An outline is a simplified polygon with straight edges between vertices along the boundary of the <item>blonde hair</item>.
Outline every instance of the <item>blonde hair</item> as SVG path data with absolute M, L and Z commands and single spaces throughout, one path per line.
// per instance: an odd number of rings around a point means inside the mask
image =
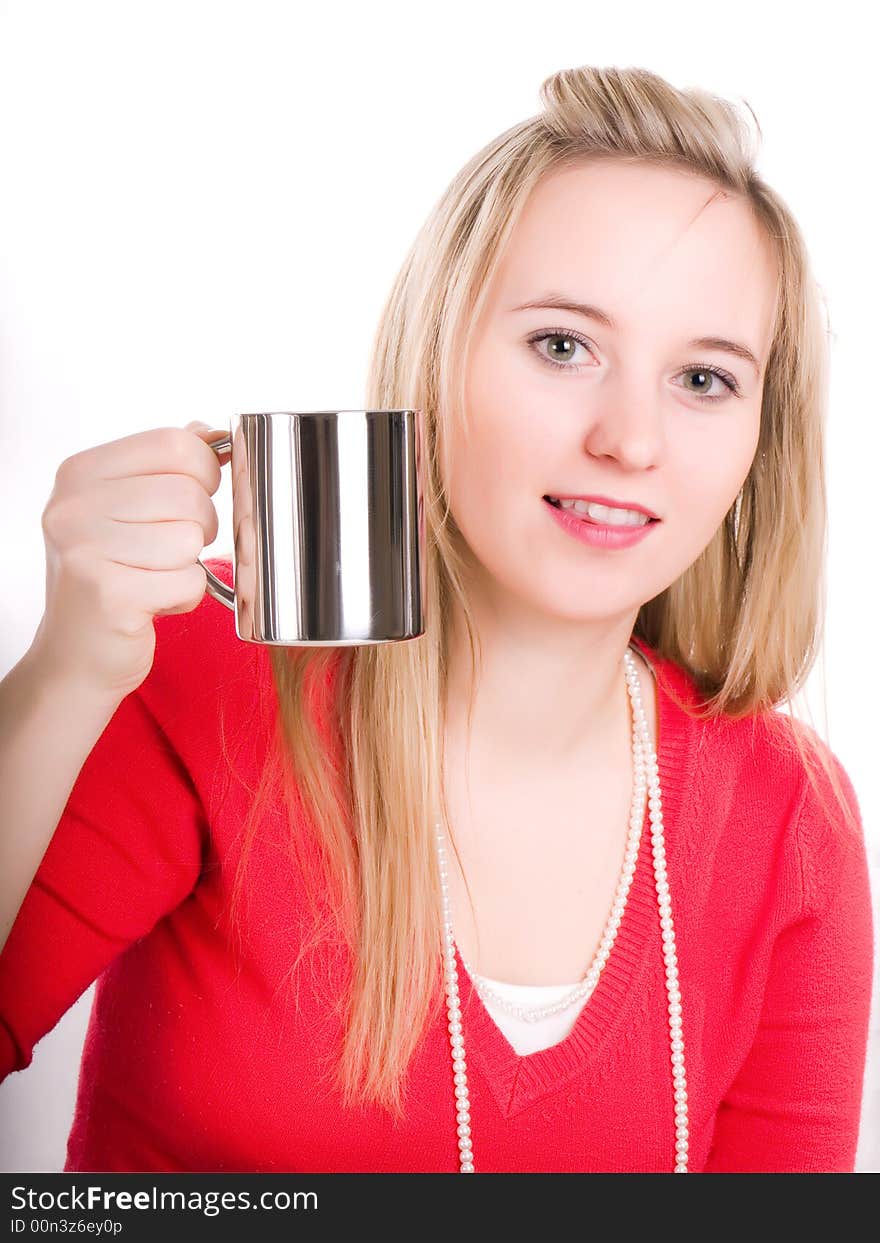
M 587 157 L 634 161 L 700 174 L 747 203 L 770 240 L 778 267 L 777 310 L 764 384 L 759 443 L 742 491 L 708 546 L 680 578 L 640 609 L 633 633 L 690 674 L 703 702 L 686 710 L 700 719 L 761 713 L 783 747 L 794 742 L 811 780 L 817 756 L 851 828 L 855 818 L 839 784 L 842 769 L 811 728 L 772 709 L 799 691 L 816 658 L 824 616 L 826 513 L 823 431 L 827 399 L 828 335 L 803 238 L 787 206 L 757 175 L 747 127 L 733 105 L 700 89 L 679 90 L 646 69 L 584 67 L 557 72 L 541 85 L 542 111 L 492 140 L 459 171 L 434 207 L 411 247 L 388 296 L 374 342 L 365 407 L 422 409 L 425 419 L 426 633 L 415 641 L 344 648 L 268 648 L 277 694 L 275 736 L 245 830 L 231 905 L 236 930 L 246 864 L 260 814 L 280 793 L 290 814 L 290 848 L 308 882 L 314 935 L 304 942 L 287 978 L 293 979 L 307 950 L 337 933 L 353 955 L 351 987 L 333 1002 L 345 1030 L 340 1056 L 331 1073 L 346 1105 L 375 1102 L 402 1116 L 406 1068 L 426 1028 L 443 1006 L 441 899 L 434 835 L 438 814 L 451 842 L 443 779 L 448 621 L 457 600 L 468 631 L 474 692 L 476 635 L 463 586 L 462 538 L 451 516 L 441 469 L 449 419 L 465 417 L 464 380 L 470 334 L 500 258 L 532 189 L 547 172 Z

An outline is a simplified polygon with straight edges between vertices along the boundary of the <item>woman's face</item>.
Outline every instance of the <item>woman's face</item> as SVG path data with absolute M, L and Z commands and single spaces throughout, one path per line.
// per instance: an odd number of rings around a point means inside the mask
M 744 205 L 695 175 L 608 160 L 557 171 L 542 180 L 528 202 L 491 289 L 471 347 L 465 388 L 471 436 L 465 440 L 453 422 L 449 482 L 452 513 L 477 563 L 476 572 L 497 603 L 499 589 L 539 612 L 573 620 L 633 612 L 677 579 L 711 540 L 737 496 L 757 449 L 763 381 L 776 296 L 776 270 L 769 244 Z M 660 517 L 643 539 L 625 548 L 590 547 L 564 530 L 545 497 L 599 495 L 644 506 Z M 520 306 L 552 296 L 600 309 L 614 326 L 582 310 Z M 692 345 L 692 339 L 725 338 L 754 353 L 757 365 L 714 344 Z

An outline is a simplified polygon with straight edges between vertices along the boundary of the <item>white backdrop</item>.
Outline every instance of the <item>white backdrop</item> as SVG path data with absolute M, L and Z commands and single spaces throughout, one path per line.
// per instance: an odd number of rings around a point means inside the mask
M 698 85 L 753 106 L 764 134 L 759 170 L 788 200 L 805 231 L 834 329 L 829 447 L 830 565 L 826 659 L 809 684 L 808 704 L 856 787 L 870 844 L 876 927 L 880 925 L 880 805 L 876 781 L 878 667 L 864 621 L 875 618 L 877 553 L 872 506 L 880 446 L 877 386 L 870 361 L 876 354 L 878 255 L 874 182 L 877 117 L 875 51 L 855 2 L 815 12 L 751 3 L 713 9 L 704 4 L 540 6 L 532 2 L 309 4 L 178 0 L 18 0 L 0 5 L 0 521 L 5 537 L 1 677 L 28 648 L 44 608 L 44 554 L 40 518 L 60 462 L 75 451 L 135 432 L 197 418 L 222 427 L 236 410 L 362 407 L 370 341 L 388 287 L 418 226 L 454 171 L 490 137 L 539 109 L 538 86 L 552 71 L 584 63 L 646 66 L 680 86 Z M 63 1166 L 81 1048 L 93 991 L 91 987 L 36 1049 L 32 1066 L 0 1085 L 0 1170 L 57 1171 Z M 880 1171 L 880 1033 L 876 984 L 858 1169 Z M 216 497 L 221 536 L 202 556 L 231 552 L 231 485 L 226 471 Z

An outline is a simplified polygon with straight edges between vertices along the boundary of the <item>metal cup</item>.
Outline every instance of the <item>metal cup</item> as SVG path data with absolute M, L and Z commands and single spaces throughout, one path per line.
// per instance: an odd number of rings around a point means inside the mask
M 206 568 L 208 594 L 234 611 L 237 636 L 247 642 L 299 646 L 340 646 L 394 642 L 424 634 L 422 603 L 425 593 L 424 515 L 422 482 L 423 412 L 412 410 L 335 410 L 233 414 L 229 434 L 209 443 L 217 455 L 231 452 L 234 535 L 232 589 Z

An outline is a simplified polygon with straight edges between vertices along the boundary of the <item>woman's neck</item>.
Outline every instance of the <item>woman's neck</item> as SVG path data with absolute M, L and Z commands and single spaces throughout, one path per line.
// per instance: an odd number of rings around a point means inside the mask
M 630 710 L 622 659 L 616 656 L 571 665 L 544 652 L 540 660 L 518 659 L 514 649 L 502 653 L 496 648 L 485 662 L 481 680 L 478 685 L 470 724 L 468 720 L 467 686 L 461 665 L 454 666 L 447 692 L 447 734 L 463 744 L 469 737 L 471 753 L 493 769 L 512 771 L 519 765 L 556 768 L 582 764 L 585 755 L 602 754 L 605 742 L 619 736 L 620 729 L 630 730 Z M 648 724 L 656 746 L 655 704 L 652 675 L 640 654 L 634 653 Z

